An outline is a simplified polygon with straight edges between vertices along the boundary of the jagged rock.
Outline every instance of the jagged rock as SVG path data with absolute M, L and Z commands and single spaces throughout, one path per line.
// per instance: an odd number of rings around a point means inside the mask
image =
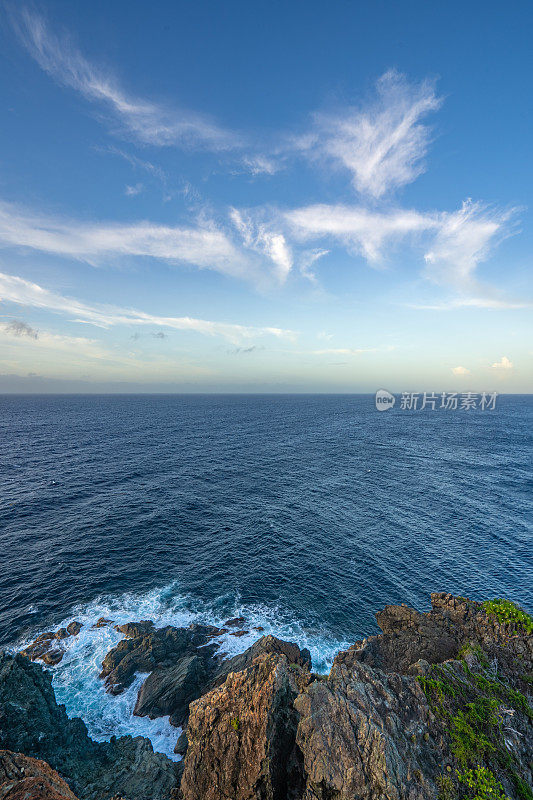
M 189 703 L 198 698 L 206 687 L 207 673 L 205 660 L 198 655 L 191 654 L 180 659 L 175 666 L 164 669 L 155 669 L 144 682 L 139 691 L 134 711 L 135 715 L 153 718 L 164 716 L 169 716 L 171 725 L 180 727 L 187 722 Z
M 481 603 L 443 593 L 432 593 L 431 598 L 432 610 L 424 614 L 404 605 L 396 606 L 386 606 L 384 610 L 376 614 L 376 619 L 383 633 L 356 643 L 344 653 L 338 655 L 335 661 L 347 664 L 358 662 L 389 672 L 409 673 L 413 664 L 421 659 L 433 664 L 456 658 L 461 648 L 472 641 L 481 643 L 494 655 L 506 662 L 508 670 L 512 669 L 512 661 L 518 657 L 532 663 L 532 637 L 511 637 L 515 632 L 487 615 Z
M 188 747 L 187 731 L 183 730 L 178 739 L 175 746 L 174 751 L 177 754 L 183 756 L 185 755 Z
M 57 648 L 53 648 L 44 653 L 41 657 L 41 660 L 46 664 L 52 666 L 58 664 L 62 659 L 64 655 L 64 650 Z
M 437 793 L 435 777 L 442 772 L 441 752 L 430 737 L 429 742 L 424 741 L 424 733 L 431 728 L 432 715 L 420 686 L 414 679 L 376 671 L 365 664 L 355 663 L 350 670 L 344 663 L 336 663 L 326 681 L 314 681 L 296 698 L 295 707 L 300 715 L 296 741 L 302 756 L 306 784 L 303 800 L 351 800 L 355 797 L 359 800 L 434 800 Z
M 26 648 L 21 653 L 33 661 L 40 660 L 49 665 L 53 665 L 60 662 L 64 654 L 63 648 L 57 646 L 57 641 L 64 638 L 63 633 L 66 629 L 61 629 L 57 632 L 47 632 L 40 635 Z
M 252 646 L 242 653 L 235 656 L 223 662 L 218 670 L 214 681 L 215 685 L 220 685 L 226 678 L 230 672 L 237 672 L 247 668 L 260 655 L 266 653 L 270 654 L 285 655 L 290 663 L 311 669 L 311 659 L 310 652 L 305 648 L 301 650 L 296 643 L 286 642 L 271 635 L 266 635 L 257 640 Z
M 131 800 L 166 800 L 178 781 L 179 768 L 164 755 L 154 753 L 151 743 L 142 737 L 123 737 L 107 743 L 97 743 L 89 738 L 85 724 L 79 718 L 68 719 L 64 706 L 57 704 L 51 683 L 51 674 L 22 655 L 0 654 L 0 748 L 6 749 L 44 760 L 64 777 L 80 800 L 100 800 L 117 793 Z
M 181 789 L 183 800 L 385 800 L 433 800 L 438 797 L 470 798 L 460 781 L 461 770 L 482 764 L 496 787 L 490 792 L 518 800 L 527 797 L 532 778 L 530 756 L 533 746 L 531 711 L 516 687 L 531 671 L 532 636 L 487 614 L 481 604 L 444 594 L 432 595 L 432 610 L 425 615 L 406 606 L 389 606 L 377 616 L 384 633 L 366 640 L 337 655 L 329 676 L 311 676 L 306 655 L 295 646 L 266 636 L 245 652 L 224 663 L 215 680 L 216 687 L 191 705 Z M 465 661 L 456 660 L 460 649 Z
M 195 653 L 198 648 L 202 647 L 202 656 L 205 662 L 213 658 L 215 646 L 205 647 L 211 636 L 209 626 L 200 626 L 194 625 L 187 628 L 177 628 L 170 626 L 158 629 L 148 622 L 141 623 L 128 623 L 122 627 L 130 638 L 124 639 L 105 656 L 100 677 L 105 679 L 107 690 L 112 694 L 119 694 L 132 683 L 136 672 L 151 672 L 157 668 L 161 669 L 173 667 L 182 657 Z
M 77 800 L 76 796 L 71 790 L 67 784 L 45 761 L 36 759 L 6 750 L 0 750 L 0 800 Z
M 149 620 L 144 620 L 139 622 L 129 622 L 122 624 L 115 625 L 115 630 L 124 634 L 125 638 L 135 638 L 144 636 L 153 630 L 154 626 L 153 622 Z
M 67 631 L 70 636 L 77 636 L 81 630 L 84 625 L 78 621 L 74 620 L 69 623 L 66 628 Z
M 70 634 L 66 628 L 60 628 L 55 634 L 55 638 L 58 640 L 62 640 L 68 638 Z
M 97 621 L 92 627 L 94 628 L 98 628 L 105 627 L 113 623 L 113 621 L 104 617 L 100 617 Z
M 297 722 L 293 702 L 298 692 L 295 676 L 284 654 L 261 653 L 244 671 L 230 673 L 224 684 L 191 704 L 187 735 L 188 743 L 181 786 L 184 800 L 249 800 L 253 798 L 269 798 L 273 800 L 288 800 L 292 795 L 292 754 Z
M 240 630 L 238 631 L 230 632 L 230 634 L 231 636 L 239 638 L 245 635 L 249 634 L 249 631 L 244 630 Z
M 243 626 L 246 622 L 246 620 L 243 616 L 239 616 L 228 620 L 222 624 L 225 627 L 239 627 Z

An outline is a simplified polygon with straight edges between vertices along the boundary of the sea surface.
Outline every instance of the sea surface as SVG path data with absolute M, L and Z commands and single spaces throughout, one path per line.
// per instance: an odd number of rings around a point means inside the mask
M 18 647 L 36 634 L 76 618 L 85 623 L 80 636 L 70 642 L 65 658 L 53 671 L 56 694 L 71 715 L 82 715 L 95 739 L 128 733 L 149 735 L 156 749 L 171 754 L 177 733 L 165 719 L 152 721 L 131 716 L 140 675 L 132 688 L 118 698 L 107 697 L 97 676 L 103 656 L 121 637 L 112 628 L 91 628 L 100 615 L 119 622 L 150 617 L 158 624 L 221 623 L 230 616 L 245 615 L 250 633 L 240 639 L 222 637 L 219 648 L 231 654 L 243 650 L 260 635 L 254 625 L 310 648 L 315 670 L 326 671 L 338 649 L 378 631 L 373 614 L 386 604 L 403 602 L 427 610 L 430 591 L 448 591 L 479 599 L 504 596 L 531 610 L 533 606 L 532 505 L 533 396 L 500 396 L 493 411 L 402 410 L 399 406 L 379 414 L 371 395 L 195 395 L 3 396 L 0 400 L 0 645 Z

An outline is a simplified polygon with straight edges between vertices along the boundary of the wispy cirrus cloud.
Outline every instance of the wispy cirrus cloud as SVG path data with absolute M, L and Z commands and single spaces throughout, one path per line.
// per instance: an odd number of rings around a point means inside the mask
M 335 114 L 316 114 L 314 130 L 297 140 L 295 145 L 312 159 L 328 160 L 351 173 L 353 185 L 357 192 L 374 199 L 378 199 L 414 180 L 425 171 L 424 159 L 430 141 L 431 129 L 421 121 L 431 112 L 435 111 L 442 105 L 442 99 L 437 96 L 434 82 L 427 80 L 421 83 L 410 83 L 405 76 L 394 70 L 388 70 L 376 83 L 376 98 L 368 104 L 347 108 Z
M 233 208 L 230 212 L 230 217 L 236 229 L 241 235 L 244 245 L 253 251 L 269 258 L 274 264 L 277 277 L 280 283 L 284 283 L 293 266 L 293 257 L 285 236 L 279 230 L 275 230 L 267 223 L 260 221 L 252 214 Z
M 51 30 L 44 17 L 25 8 L 11 11 L 12 24 L 24 46 L 41 68 L 59 84 L 75 90 L 89 101 L 102 105 L 114 118 L 122 134 L 127 134 L 142 143 L 163 146 L 177 145 L 189 148 L 201 148 L 216 151 L 230 150 L 241 145 L 241 139 L 237 134 L 218 125 L 206 116 L 189 110 L 178 109 L 147 99 L 137 97 L 123 89 L 115 76 L 92 64 L 85 58 L 67 33 L 57 33 Z
M 504 209 L 492 208 L 468 198 L 456 212 L 445 212 L 437 215 L 437 232 L 434 240 L 425 254 L 426 274 L 432 281 L 442 284 L 453 285 L 459 288 L 470 288 L 473 284 L 474 274 L 478 265 L 488 259 L 492 251 L 501 240 L 512 234 L 514 227 L 510 224 L 518 209 Z
M 451 300 L 431 307 L 436 309 L 466 306 L 490 308 L 522 308 L 529 304 L 507 298 L 489 286 L 482 285 L 477 278 L 478 267 L 491 257 L 494 250 L 501 241 L 515 232 L 514 222 L 518 209 L 500 209 L 466 200 L 459 209 L 449 212 L 423 212 L 398 208 L 381 211 L 362 206 L 330 205 L 318 204 L 284 212 L 285 220 L 296 239 L 305 241 L 312 240 L 338 243 L 357 255 L 363 256 L 372 267 L 384 265 L 398 244 L 415 246 L 422 251 L 425 266 L 422 271 L 423 277 L 433 283 L 452 289 L 459 295 Z
M 326 238 L 333 239 L 365 258 L 373 265 L 378 265 L 383 258 L 385 246 L 402 239 L 409 234 L 415 234 L 437 228 L 438 224 L 434 216 L 411 210 L 395 209 L 384 212 L 375 211 L 361 206 L 353 206 L 317 204 L 285 212 L 285 218 L 296 237 L 305 240 Z
M 171 317 L 151 314 L 137 310 L 108 305 L 90 305 L 68 297 L 63 296 L 17 276 L 0 273 L 0 301 L 46 310 L 66 316 L 75 321 L 87 323 L 106 328 L 118 325 L 145 326 L 147 325 L 184 331 L 193 331 L 209 336 L 220 336 L 236 344 L 259 337 L 268 336 L 293 340 L 298 335 L 294 331 L 271 326 L 247 326 L 239 324 L 212 321 L 188 317 Z
M 0 202 L 0 246 L 26 248 L 78 259 L 96 265 L 105 258 L 127 256 L 146 256 L 169 262 L 182 262 L 204 269 L 215 270 L 228 275 L 244 278 L 251 277 L 253 271 L 249 262 L 224 232 L 216 228 L 212 222 L 204 221 L 196 227 L 166 226 L 144 221 L 129 224 L 119 223 L 88 223 L 48 216 L 24 209 L 10 203 Z

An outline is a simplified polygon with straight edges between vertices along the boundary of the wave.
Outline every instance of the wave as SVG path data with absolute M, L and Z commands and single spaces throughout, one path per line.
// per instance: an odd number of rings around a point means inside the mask
M 81 717 L 87 726 L 89 734 L 96 741 L 107 741 L 113 736 L 140 735 L 150 739 L 155 751 L 163 753 L 175 760 L 174 747 L 181 730 L 170 725 L 168 717 L 153 720 L 133 715 L 138 689 L 146 676 L 138 674 L 132 686 L 120 695 L 113 697 L 105 692 L 103 681 L 98 677 L 104 655 L 123 638 L 111 625 L 95 628 L 94 624 L 102 616 L 116 624 L 150 618 L 158 628 L 168 625 L 183 627 L 195 622 L 220 626 L 230 617 L 244 616 L 248 633 L 238 638 L 227 634 L 216 639 L 220 653 L 230 657 L 242 652 L 263 635 L 272 634 L 280 638 L 297 642 L 299 646 L 310 648 L 314 672 L 328 672 L 336 652 L 349 646 L 348 642 L 334 639 L 326 631 L 297 620 L 286 610 L 276 607 L 242 604 L 238 593 L 221 596 L 209 603 L 180 593 L 176 582 L 142 594 L 127 593 L 117 597 L 101 597 L 89 604 L 74 606 L 72 612 L 56 626 L 63 627 L 75 618 L 84 624 L 78 636 L 63 640 L 66 650 L 62 662 L 51 668 L 54 688 L 58 702 L 63 703 L 70 717 Z M 23 648 L 29 641 L 18 645 Z

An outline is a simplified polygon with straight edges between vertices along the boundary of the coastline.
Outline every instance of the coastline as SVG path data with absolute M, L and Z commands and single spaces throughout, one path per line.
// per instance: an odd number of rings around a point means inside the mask
M 432 611 L 422 613 L 404 606 L 388 606 L 376 615 L 382 633 L 362 640 L 337 653 L 327 674 L 316 672 L 309 651 L 258 630 L 255 643 L 237 654 L 223 654 L 219 644 L 223 637 L 241 644 L 250 621 L 243 618 L 227 620 L 225 629 L 191 623 L 181 628 L 131 620 L 129 626 L 105 619 L 93 631 L 115 631 L 98 680 L 110 703 L 130 691 L 136 695 L 137 720 L 152 716 L 157 725 L 166 715 L 174 724 L 179 762 L 154 753 L 148 739 L 125 737 L 98 744 L 89 738 L 85 724 L 63 717 L 63 727 L 81 726 L 85 734 L 67 758 L 65 741 L 45 754 L 29 744 L 23 728 L 36 720 L 10 725 L 19 737 L 5 730 L 11 700 L 6 693 L 6 671 L 42 677 L 48 704 L 55 703 L 50 675 L 21 655 L 5 655 L 0 673 L 0 746 L 34 758 L 45 756 L 82 800 L 101 797 L 106 780 L 100 761 L 126 764 L 131 757 L 131 741 L 141 747 L 144 769 L 165 778 L 157 788 L 158 798 L 183 796 L 184 800 L 264 797 L 283 798 L 431 798 L 448 788 L 456 797 L 470 797 L 467 780 L 490 779 L 507 798 L 525 798 L 532 777 L 526 754 L 533 745 L 531 710 L 527 700 L 533 664 L 532 624 L 529 615 L 518 616 L 514 604 L 492 606 L 442 593 L 432 594 Z M 55 630 L 29 655 L 54 661 L 66 642 L 81 635 L 82 627 L 73 635 Z M 113 787 L 128 800 L 148 800 L 146 785 L 138 774 L 127 792 L 112 780 Z M 75 770 L 75 748 L 92 752 L 94 774 L 90 779 Z M 475 730 L 476 740 L 454 739 L 453 728 L 459 721 Z M 467 719 L 472 707 L 482 712 L 477 731 Z M 135 758 L 125 772 L 136 776 Z

